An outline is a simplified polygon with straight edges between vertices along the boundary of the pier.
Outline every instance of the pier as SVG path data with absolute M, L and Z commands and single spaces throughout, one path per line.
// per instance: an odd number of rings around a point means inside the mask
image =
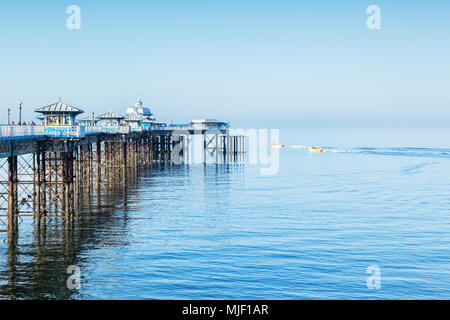
M 191 142 L 196 142 L 196 159 L 201 153 L 201 163 L 234 163 L 242 161 L 245 153 L 245 136 L 230 135 L 228 124 L 206 120 L 196 121 L 183 125 L 169 125 L 155 120 L 151 116 L 143 117 L 138 114 L 133 114 L 126 117 L 110 112 L 97 117 L 89 116 L 77 122 L 75 117 L 84 111 L 60 102 L 35 110 L 44 114 L 42 125 L 0 125 L 0 232 L 17 232 L 20 217 L 32 216 L 37 226 L 47 219 L 59 219 L 70 224 L 79 206 L 80 196 L 94 197 L 97 190 L 125 187 L 130 176 L 137 177 L 141 170 L 149 169 L 152 164 L 177 165 L 188 164 L 192 162 Z M 198 146 L 202 149 L 199 153 Z

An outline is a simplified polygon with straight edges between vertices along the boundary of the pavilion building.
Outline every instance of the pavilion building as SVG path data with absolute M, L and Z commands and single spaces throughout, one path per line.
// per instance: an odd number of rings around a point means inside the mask
M 125 118 L 121 115 L 110 111 L 104 114 L 98 116 L 98 119 L 101 120 L 101 125 L 104 127 L 116 127 L 120 126 L 122 118 L 123 119 Z
M 127 108 L 126 115 L 128 116 L 137 115 L 149 120 L 155 120 L 155 118 L 148 107 L 143 106 L 143 102 L 142 102 L 139 97 L 138 99 L 134 106 Z
M 130 127 L 133 129 L 131 130 L 135 130 L 142 127 L 143 125 L 143 121 L 147 120 L 146 118 L 137 114 L 132 114 L 124 118 L 124 122 Z
M 82 110 L 64 103 L 61 100 L 53 104 L 36 109 L 35 112 L 41 113 L 44 117 L 43 121 L 43 125 L 50 126 L 73 126 L 76 124 L 75 121 L 76 116 L 84 112 Z
M 216 119 L 199 119 L 195 120 L 192 120 L 190 124 L 193 128 L 195 130 L 224 130 L 228 128 L 229 128 L 230 124 L 227 122 L 220 121 Z
M 155 117 L 150 110 L 150 108 L 144 106 L 140 98 L 139 97 L 134 106 L 127 108 L 126 112 L 127 116 L 124 120 L 129 127 L 136 128 L 140 127 L 146 129 L 160 129 L 165 127 L 168 125 L 164 122 L 156 121 Z

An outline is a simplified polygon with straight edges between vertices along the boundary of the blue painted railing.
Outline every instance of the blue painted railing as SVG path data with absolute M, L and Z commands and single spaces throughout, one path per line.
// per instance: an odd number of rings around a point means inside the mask
M 45 126 L 45 136 L 49 137 L 68 138 L 74 138 L 85 137 L 85 127 L 83 126 Z
M 0 139 L 3 140 L 24 139 L 45 137 L 45 133 L 44 126 L 31 126 L 22 125 L 12 126 L 0 125 Z

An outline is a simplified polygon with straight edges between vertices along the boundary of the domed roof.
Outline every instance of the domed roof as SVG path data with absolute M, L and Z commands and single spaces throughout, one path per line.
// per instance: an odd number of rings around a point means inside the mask
M 125 118 L 121 115 L 110 111 L 111 112 L 108 112 L 104 114 L 98 116 L 99 119 L 121 119 Z
M 134 106 L 128 108 L 126 114 L 129 116 L 135 114 L 140 116 L 149 117 L 153 115 L 148 107 L 143 106 L 143 103 L 139 97 L 138 99 Z

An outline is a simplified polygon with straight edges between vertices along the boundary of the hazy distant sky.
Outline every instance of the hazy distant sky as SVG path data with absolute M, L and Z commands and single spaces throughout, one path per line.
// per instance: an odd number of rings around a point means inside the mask
M 450 127 L 450 1 L 267 1 L 226 0 L 194 1 L 110 1 L 74 0 L 69 1 L 1 1 L 0 6 L 0 122 L 5 124 L 7 107 L 13 108 L 13 121 L 17 115 L 17 101 L 22 98 L 25 119 L 32 119 L 34 108 L 56 102 L 61 95 L 63 101 L 96 114 L 108 111 L 125 112 L 126 107 L 135 103 L 138 93 L 160 120 L 188 121 L 192 118 L 216 117 L 232 121 L 234 126 L 263 128 L 356 126 L 360 127 L 407 126 Z M 374 4 L 381 8 L 382 30 L 368 30 L 366 8 Z M 81 7 L 81 30 L 68 30 L 66 8 L 73 4 Z

